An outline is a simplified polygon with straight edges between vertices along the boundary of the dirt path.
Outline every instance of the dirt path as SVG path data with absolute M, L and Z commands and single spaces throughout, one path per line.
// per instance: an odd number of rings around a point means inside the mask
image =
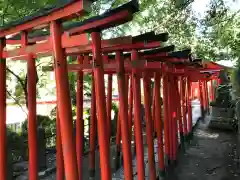
M 195 131 L 194 135 L 194 139 L 191 143 L 187 149 L 185 154 L 181 154 L 178 161 L 179 163 L 177 167 L 168 175 L 167 180 L 240 180 L 240 166 L 238 166 L 236 158 L 236 135 L 232 133 L 207 129 L 207 128 L 200 127 Z

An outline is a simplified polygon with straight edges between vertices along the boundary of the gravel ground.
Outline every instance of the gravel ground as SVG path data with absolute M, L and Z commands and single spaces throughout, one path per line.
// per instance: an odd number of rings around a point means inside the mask
M 180 155 L 179 160 L 179 165 L 175 169 L 171 170 L 166 180 L 240 180 L 240 170 L 239 161 L 237 157 L 237 153 L 236 149 L 237 145 L 237 139 L 236 134 L 230 132 L 226 132 L 217 130 L 210 130 L 205 127 L 201 126 L 194 132 L 194 139 L 189 146 L 185 154 Z

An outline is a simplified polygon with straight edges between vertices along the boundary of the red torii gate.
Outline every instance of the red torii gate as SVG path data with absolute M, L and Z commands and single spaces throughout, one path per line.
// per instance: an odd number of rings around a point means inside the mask
M 164 57 L 162 56 L 163 52 L 166 54 L 168 53 L 163 51 L 165 51 L 173 49 L 172 47 L 166 47 L 159 49 L 155 49 L 151 51 L 145 51 L 142 53 L 142 59 L 146 59 L 147 56 L 150 61 L 150 62 L 142 61 L 144 62 L 139 61 L 136 63 L 130 63 L 132 62 L 128 60 L 128 54 L 123 55 L 126 59 L 124 60 L 126 72 L 131 72 L 131 69 L 136 68 L 138 68 L 138 71 L 143 71 L 148 69 L 153 70 L 159 70 L 163 73 L 173 73 L 179 75 L 185 75 L 183 74 L 190 76 L 190 75 L 194 75 L 194 77 L 199 76 L 203 76 L 200 71 L 205 72 L 213 69 L 210 69 L 202 68 L 198 70 L 199 72 L 195 72 L 197 71 L 192 69 L 187 69 L 182 65 L 175 65 L 176 67 L 181 68 L 183 68 L 179 70 L 170 68 L 167 72 L 165 68 L 161 68 L 162 62 L 151 62 L 152 60 L 149 59 L 151 56 L 151 58 L 155 58 L 159 56 L 158 53 L 161 52 L 161 61 L 164 61 Z M 92 64 L 83 64 L 85 65 L 77 64 L 69 64 L 68 66 L 68 70 L 71 71 L 76 71 L 76 72 L 84 70 L 84 72 L 92 72 Z M 110 55 L 111 59 L 110 63 L 104 64 L 104 73 L 111 74 L 113 74 L 117 72 L 118 66 L 117 60 L 114 61 L 112 55 Z M 192 125 L 191 124 L 191 119 L 187 124 L 186 121 L 186 117 L 184 123 L 185 127 L 184 129 L 185 135 L 186 135 L 193 130 L 191 130 Z M 184 63 L 185 59 L 179 59 L 171 57 L 169 58 L 165 57 L 165 59 L 167 58 L 169 63 L 171 61 L 175 62 L 179 61 Z M 149 77 L 153 76 L 148 73 Z M 147 141 L 151 143 L 152 140 Z M 128 51 L 128 48 L 124 49 Z M 189 114 L 189 117 L 191 117 L 191 114 Z M 181 130 L 181 133 L 183 133 L 183 130 Z M 146 100 L 144 101 L 148 101 L 150 100 Z M 192 111 L 188 111 L 189 113 Z M 188 124 L 188 128 L 186 125 Z M 118 132 L 120 131 L 118 128 Z M 144 79 L 146 76 L 145 74 Z M 148 54 L 148 56 L 145 55 Z M 152 54 L 152 56 L 149 55 Z M 46 68 L 49 69 L 49 67 Z M 182 127 L 182 125 L 179 126 Z M 156 53 L 155 55 L 153 54 Z
M 10 26 L 1 29 L 0 36 L 2 37 L 1 44 L 1 58 L 15 58 L 21 56 L 28 58 L 28 70 L 29 112 L 29 164 L 29 175 L 30 179 L 37 179 L 37 168 L 36 127 L 36 82 L 34 82 L 36 78 L 36 70 L 34 58 L 36 53 L 32 52 L 33 50 L 44 51 L 52 50 L 45 44 L 28 45 L 28 38 L 27 31 L 40 25 L 50 24 L 51 39 L 49 39 L 52 45 L 55 59 L 58 107 L 60 118 L 60 124 L 63 149 L 66 177 L 68 179 L 78 179 L 78 173 L 76 170 L 76 163 L 75 155 L 72 131 L 71 118 L 72 120 L 69 92 L 68 86 L 66 62 L 62 45 L 62 41 L 65 37 L 61 35 L 61 24 L 56 20 L 73 18 L 76 14 L 81 15 L 83 14 L 85 10 L 83 5 L 85 1 L 80 0 L 70 2 L 59 8 L 54 9 L 44 15 L 35 16 L 20 23 L 14 23 L 15 27 Z M 100 156 L 102 164 L 101 170 L 103 179 L 111 179 L 109 159 L 109 142 L 105 141 L 106 138 L 105 129 L 102 125 L 106 116 L 105 104 L 102 98 L 104 97 L 104 92 L 101 91 L 104 85 L 103 74 L 101 70 L 101 63 L 100 52 L 101 46 L 99 29 L 108 28 L 114 25 L 121 24 L 132 19 L 132 15 L 138 8 L 138 4 L 135 0 L 130 3 L 126 4 L 122 7 L 108 13 L 98 19 L 93 18 L 84 22 L 68 31 L 67 34 L 80 33 L 91 30 L 93 54 L 97 66 L 94 69 L 96 89 L 96 95 L 99 130 L 100 148 Z M 5 104 L 6 100 L 5 94 L 6 88 L 6 77 L 5 72 L 6 64 L 4 60 L 1 65 L 1 84 L 2 91 L 0 96 L 2 100 L 2 104 L 0 104 L 0 116 L 2 119 L 0 129 L 2 136 L 0 156 L 1 164 L 0 169 L 3 179 L 6 179 L 6 171 L 4 165 L 6 162 L 5 156 L 6 152 L 5 148 L 6 130 Z M 6 53 L 13 53 L 12 55 L 7 54 L 3 51 L 6 41 L 4 40 L 5 36 L 19 32 L 22 31 L 21 38 L 21 49 L 17 50 L 17 53 L 12 51 Z M 70 38 L 68 42 L 72 42 Z
M 196 92 L 191 92 L 196 96 L 198 97 L 201 103 L 202 111 L 203 112 L 204 112 L 208 111 L 209 107 L 209 100 L 213 101 L 215 96 L 215 90 L 213 86 L 213 81 L 216 81 L 216 88 L 219 84 L 219 75 L 220 71 L 221 71 L 227 68 L 227 67 L 221 65 L 211 61 L 209 61 L 203 63 L 203 68 L 204 66 L 205 70 L 202 70 L 203 76 L 200 78 L 191 80 L 196 83 L 194 83 L 192 89 Z M 209 97 L 208 90 L 209 89 L 210 96 L 210 100 Z M 208 82 L 210 82 L 209 86 L 208 83 Z M 207 73 L 208 75 L 205 74 Z
M 111 69 L 111 74 L 113 73 L 124 74 L 122 71 L 121 73 L 119 69 L 118 71 L 120 65 L 119 64 L 121 61 L 121 64 L 126 61 L 122 61 L 122 60 L 119 62 L 120 59 L 117 59 L 121 57 L 120 54 L 116 55 L 116 60 L 114 64 L 112 60 L 111 60 L 109 65 L 112 65 L 114 66 Z M 82 64 L 77 64 L 67 65 L 70 66 L 75 67 L 75 72 L 78 72 L 83 70 L 87 70 L 87 72 L 92 72 L 92 68 L 93 64 L 84 64 L 80 63 Z M 125 46 L 121 46 L 120 50 L 129 50 L 129 45 Z M 163 50 L 172 49 L 172 47 L 164 48 L 157 50 L 162 52 Z M 95 142 L 90 140 L 90 146 L 93 147 L 95 146 Z M 141 39 L 146 41 L 146 35 L 141 35 Z M 107 122 L 107 132 L 109 132 L 109 119 Z M 104 67 L 104 73 L 108 73 L 110 72 L 105 69 L 105 65 L 108 65 L 109 64 L 105 64 Z M 50 70 L 53 68 L 51 67 L 45 67 L 45 69 Z M 107 105 L 111 104 L 111 100 L 108 99 L 107 103 L 109 104 Z M 130 48 L 136 47 L 136 45 L 134 44 L 130 45 L 133 46 Z M 139 161 L 142 159 L 143 161 L 143 156 L 139 156 L 140 160 Z M 94 92 L 92 92 L 93 97 L 95 97 Z M 116 49 L 112 49 L 112 51 L 113 51 L 119 48 L 114 48 Z M 153 144 L 153 140 L 150 140 L 149 143 L 152 142 Z M 121 83 L 120 80 L 123 78 L 119 79 L 119 84 Z M 122 103 L 120 99 L 120 107 Z M 130 118 L 129 120 L 129 124 L 131 124 Z M 145 48 L 142 44 L 142 49 Z M 79 58 L 81 59 L 84 58 L 80 56 Z M 105 59 L 109 57 L 105 56 L 104 55 Z M 68 67 L 69 71 L 72 71 L 71 67 L 70 70 Z M 121 90 L 120 85 L 119 87 L 119 91 Z M 91 117 L 95 117 L 94 116 L 92 113 Z M 127 163 L 131 158 L 126 161 Z M 138 39 L 140 39 L 140 36 L 138 36 Z M 155 35 L 154 38 L 152 39 L 156 39 Z M 79 67 L 77 70 L 76 67 Z M 139 134 L 142 134 L 140 131 Z M 138 47 L 139 48 L 140 48 L 139 44 Z M 109 95 L 108 93 L 108 97 L 110 97 Z M 92 130 L 95 128 L 91 128 Z M 119 128 L 118 131 L 119 132 L 120 132 Z M 118 139 L 117 141 L 120 139 L 118 138 L 116 139 Z M 152 149 L 153 151 L 153 147 L 152 145 Z M 92 106 L 94 107 L 93 103 Z M 152 129 L 151 131 L 148 132 L 152 132 Z M 132 38 L 135 39 L 135 37 Z M 108 61 L 109 60 L 105 61 L 108 62 Z M 124 83 L 122 83 L 122 84 L 126 84 Z M 93 133 L 94 132 L 90 133 L 93 134 Z M 92 139 L 91 136 L 90 139 Z M 94 165 L 91 166 L 94 167 Z M 121 95 L 120 97 L 121 100 Z M 126 97 L 128 96 L 123 96 Z M 92 149 L 91 152 L 93 151 Z M 144 38 L 145 36 L 145 40 Z M 165 40 L 164 38 L 163 40 Z M 123 89 L 125 89 L 124 87 Z M 121 94 L 121 92 L 119 93 Z M 77 109 L 79 109 L 78 107 Z M 125 112 L 127 112 L 126 110 Z M 94 156 L 93 154 L 92 156 Z M 161 159 L 163 159 L 162 157 Z M 155 172 L 154 174 L 156 174 Z M 145 44 L 146 46 L 146 43 Z M 86 67 L 83 67 L 84 66 Z M 120 126 L 119 127 L 120 129 Z M 130 134 L 131 136 L 131 133 Z
M 0 175 L 2 180 L 6 179 L 6 64 L 5 58 L 15 60 L 23 58 L 28 62 L 28 104 L 29 113 L 28 117 L 29 133 L 29 180 L 37 180 L 38 170 L 37 166 L 36 123 L 36 75 L 35 58 L 41 56 L 47 56 L 54 52 L 54 67 L 56 78 L 58 112 L 57 123 L 57 145 L 58 151 L 57 162 L 58 168 L 58 180 L 64 178 L 63 171 L 64 167 L 67 180 L 76 180 L 82 178 L 81 164 L 82 150 L 82 109 L 82 84 L 84 71 L 92 72 L 94 77 L 93 106 L 96 97 L 97 124 L 100 148 L 101 176 L 103 180 L 111 180 L 111 172 L 109 156 L 109 126 L 103 126 L 107 118 L 109 122 L 109 114 L 111 98 L 109 93 L 106 107 L 104 87 L 104 73 L 117 73 L 118 78 L 120 101 L 120 119 L 121 135 L 123 142 L 124 170 L 126 179 L 133 179 L 132 161 L 130 144 L 131 108 L 129 114 L 127 108 L 127 91 L 125 75 L 129 75 L 131 79 L 130 93 L 133 99 L 130 98 L 130 105 L 134 100 L 134 126 L 137 161 L 138 179 L 143 180 L 145 176 L 144 158 L 140 108 L 141 103 L 140 90 L 140 77 L 144 82 L 144 102 L 146 110 L 147 132 L 149 147 L 148 151 L 149 155 L 150 179 L 156 179 L 156 172 L 154 158 L 153 142 L 151 122 L 155 121 L 155 128 L 157 132 L 160 175 L 165 172 L 163 143 L 165 139 L 165 153 L 171 161 L 177 161 L 177 148 L 178 140 L 176 134 L 178 130 L 186 136 L 192 131 L 191 118 L 191 75 L 201 75 L 195 69 L 191 68 L 194 63 L 190 62 L 188 56 L 183 57 L 173 53 L 168 54 L 169 49 L 158 49 L 142 52 L 138 50 L 157 48 L 162 44 L 158 40 L 167 41 L 166 34 L 156 36 L 151 33 L 135 38 L 131 36 L 101 41 L 101 30 L 124 23 L 131 20 L 138 7 L 137 1 L 133 1 L 97 17 L 91 18 L 83 22 L 74 24 L 63 29 L 61 22 L 83 14 L 86 10 L 85 6 L 86 0 L 76 0 L 47 12 L 43 15 L 31 17 L 20 23 L 14 23 L 10 26 L 0 29 L 0 55 L 1 59 L 0 68 L 0 136 Z M 72 119 L 70 95 L 67 74 L 68 70 L 78 71 L 78 110 L 76 150 L 72 131 Z M 79 65 L 67 65 L 65 55 L 86 54 L 92 53 L 92 64 L 83 64 L 89 57 L 84 58 L 79 56 L 78 61 Z M 33 28 L 45 27 L 50 23 L 50 33 L 34 37 L 27 37 Z M 160 81 L 162 75 L 163 77 L 164 129 L 164 138 L 162 133 L 160 95 Z M 154 92 L 154 105 L 155 113 L 152 118 L 150 107 L 150 80 L 153 76 L 155 81 Z M 6 44 L 20 44 L 21 48 L 10 51 L 3 50 Z M 110 62 L 112 57 L 105 56 L 105 62 L 102 61 L 102 53 L 109 53 L 115 52 L 115 63 Z M 187 102 L 188 116 L 188 123 L 186 119 L 184 105 L 180 100 Z M 87 40 L 86 32 L 91 34 L 92 42 Z M 123 60 L 122 51 L 132 52 L 123 56 L 128 60 Z M 6 40 L 5 36 L 22 33 Z M 180 80 L 182 86 L 178 86 L 179 76 L 186 78 Z M 178 101 L 177 105 L 173 102 L 175 97 Z M 146 38 L 147 42 L 140 40 Z M 35 43 L 39 41 L 46 41 L 41 43 Z M 94 107 L 91 114 L 95 113 Z M 111 82 L 111 74 L 108 81 Z M 176 126 L 179 119 L 179 127 Z M 147 60 L 142 62 L 141 58 Z M 180 121 L 183 115 L 183 122 Z

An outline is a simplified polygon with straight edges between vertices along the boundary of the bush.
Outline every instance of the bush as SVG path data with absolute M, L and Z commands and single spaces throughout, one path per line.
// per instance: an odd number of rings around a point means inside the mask
M 47 147 L 55 146 L 56 144 L 55 136 L 56 132 L 56 120 L 52 120 L 50 117 L 41 115 L 37 115 L 37 127 L 41 127 L 44 128 L 45 132 L 46 142 Z M 22 135 L 27 142 L 28 128 L 28 122 L 26 119 L 22 125 Z M 51 137 L 53 138 L 50 138 Z
M 24 155 L 24 138 L 19 134 L 15 132 L 14 132 L 9 128 L 7 128 L 7 141 L 8 151 L 10 150 L 12 155 L 12 159 L 13 161 L 17 161 L 21 160 Z
M 116 135 L 117 129 L 117 124 L 118 116 L 119 108 L 117 104 L 116 103 L 112 103 L 112 111 L 114 112 L 114 116 L 112 117 L 111 126 L 111 135 L 112 137 Z

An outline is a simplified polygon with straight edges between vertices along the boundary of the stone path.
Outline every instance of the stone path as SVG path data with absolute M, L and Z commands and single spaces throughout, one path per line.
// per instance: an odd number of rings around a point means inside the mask
M 145 145 L 144 154 L 145 172 L 145 176 L 147 180 L 149 175 L 148 161 L 148 157 L 147 148 Z M 113 173 L 112 179 L 115 180 L 123 180 L 124 178 L 124 170 L 122 166 L 116 173 Z M 133 169 L 134 179 L 138 180 L 137 179 L 137 162 L 136 157 L 135 157 L 132 162 L 133 165 Z M 156 140 L 154 144 L 155 158 L 156 166 L 155 166 L 157 169 L 158 165 L 158 161 L 157 148 L 157 144 Z
M 186 153 L 181 155 L 179 159 L 179 165 L 168 174 L 167 180 L 240 180 L 240 167 L 238 163 L 239 162 L 237 158 L 236 151 L 237 142 L 236 138 L 236 134 L 233 133 L 214 130 L 210 130 L 206 128 L 200 126 L 194 133 L 194 138 L 190 145 L 187 149 Z

